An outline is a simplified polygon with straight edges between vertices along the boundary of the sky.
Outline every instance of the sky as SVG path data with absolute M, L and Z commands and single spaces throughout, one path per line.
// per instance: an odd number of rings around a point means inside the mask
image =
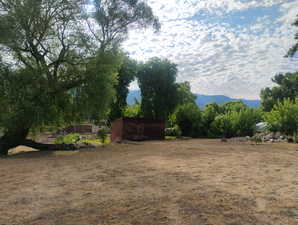
M 158 57 L 167 58 L 178 65 L 178 71 L 177 82 L 190 81 L 192 92 L 201 94 L 216 95 L 224 95 L 235 98 L 259 99 L 260 89 L 273 86 L 271 79 L 276 73 L 298 71 L 298 58 L 283 58 L 287 51 L 295 42 L 294 36 L 298 29 L 292 25 L 298 13 L 298 0 L 146 0 L 147 4 L 151 6 L 155 15 L 159 17 L 162 26 L 160 31 L 157 35 L 150 29 L 134 31 L 130 32 L 129 38 L 124 44 L 124 48 L 134 59 L 145 61 L 152 57 Z M 130 88 L 137 89 L 137 85 L 135 81 Z

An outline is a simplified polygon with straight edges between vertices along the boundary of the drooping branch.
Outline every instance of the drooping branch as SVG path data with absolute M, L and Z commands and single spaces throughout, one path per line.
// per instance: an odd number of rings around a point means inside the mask
M 42 151 L 60 151 L 71 150 L 75 150 L 79 148 L 76 145 L 72 144 L 49 144 L 39 143 L 32 140 L 26 139 L 22 144 L 22 145 L 36 149 Z

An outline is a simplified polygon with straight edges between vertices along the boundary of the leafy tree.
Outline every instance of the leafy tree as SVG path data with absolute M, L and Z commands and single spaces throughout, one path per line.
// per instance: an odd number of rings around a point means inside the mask
M 209 136 L 212 137 L 223 137 L 227 138 L 239 136 L 251 136 L 254 134 L 255 130 L 255 125 L 261 120 L 262 116 L 260 111 L 256 109 L 252 109 L 248 108 L 246 109 L 242 109 L 239 111 L 233 110 L 235 111 L 228 111 L 227 113 L 218 115 L 215 119 L 211 124 L 209 132 Z
M 246 109 L 249 107 L 240 100 L 238 101 L 233 101 L 227 102 L 220 106 L 220 109 L 221 113 L 226 113 L 234 111 L 239 112 L 242 110 Z
M 278 74 L 271 80 L 278 85 L 278 86 L 271 88 L 266 88 L 261 91 L 261 96 L 263 110 L 267 112 L 271 111 L 274 107 L 275 104 L 277 104 L 285 99 L 290 98 L 288 99 L 294 100 L 298 95 L 298 72 L 293 73 L 279 74 Z M 294 57 L 298 50 L 298 42 L 295 45 L 290 48 L 286 56 L 284 57 Z M 297 17 L 293 25 L 294 26 L 298 27 L 298 14 Z M 295 36 L 295 40 L 297 40 L 298 41 L 298 32 Z
M 94 0 L 95 11 L 91 19 L 88 14 L 86 21 L 89 28 L 91 32 L 96 39 L 101 45 L 101 49 L 104 49 L 120 45 L 127 37 L 129 28 L 145 28 L 152 25 L 156 32 L 160 30 L 160 24 L 158 18 L 154 16 L 151 7 L 141 0 Z M 94 20 L 100 25 L 98 26 L 94 26 Z
M 241 110 L 241 111 L 234 114 L 232 118 L 233 122 L 234 129 L 236 133 L 234 134 L 237 136 L 253 136 L 256 130 L 256 124 L 262 120 L 262 114 L 260 110 L 258 109 L 246 108 L 248 109 Z
M 273 82 L 277 84 L 278 85 L 272 88 L 266 88 L 261 91 L 262 106 L 265 112 L 266 111 L 271 111 L 274 105 L 278 103 L 278 102 L 282 102 L 283 100 L 288 98 L 292 100 L 294 100 L 298 95 L 298 72 L 294 73 L 278 74 L 272 79 Z
M 116 48 L 127 34 L 128 28 L 137 25 L 143 27 L 150 25 L 158 26 L 158 21 L 154 16 L 150 7 L 141 1 L 131 1 L 127 0 L 115 1 L 95 1 L 95 13 L 84 11 L 84 1 L 76 0 L 61 1 L 57 0 L 0 0 L 0 60 L 0 101 L 1 105 L 0 118 L 0 126 L 3 134 L 0 138 L 0 154 L 6 155 L 9 149 L 22 144 L 42 150 L 56 149 L 64 146 L 39 144 L 26 139 L 30 131 L 41 126 L 63 123 L 67 123 L 97 116 L 100 111 L 104 112 L 110 104 L 113 94 L 113 87 L 116 83 L 116 76 L 122 61 Z M 86 22 L 89 26 L 89 30 L 84 24 Z
M 177 65 L 172 63 L 166 59 L 152 58 L 146 63 L 141 65 L 138 74 L 138 81 L 141 92 L 142 101 L 141 104 L 141 110 L 144 116 L 150 118 L 167 119 L 169 115 L 173 112 L 177 105 L 179 101 L 177 97 L 177 86 L 176 82 L 177 70 Z
M 117 76 L 118 80 L 117 84 L 114 87 L 116 91 L 116 95 L 113 103 L 112 104 L 110 116 L 110 120 L 114 120 L 119 118 L 123 116 L 124 114 L 124 110 L 126 109 L 127 103 L 126 101 L 129 90 L 128 88 L 131 82 L 136 78 L 137 70 L 137 63 L 136 61 L 131 59 L 127 56 L 125 56 L 121 67 Z
M 295 45 L 290 48 L 286 56 L 287 57 L 293 57 L 296 53 L 298 50 L 298 33 L 296 33 L 295 38 L 295 39 L 297 42 Z M 293 26 L 294 26 L 298 27 L 298 14 L 297 17 L 294 23 L 293 22 Z
M 236 112 L 229 112 L 225 114 L 221 114 L 217 116 L 216 117 L 215 119 L 211 124 L 208 134 L 209 137 L 222 137 L 229 138 L 234 136 L 235 132 L 232 120 L 233 114 Z
M 273 109 L 265 114 L 265 119 L 269 124 L 269 129 L 274 132 L 279 131 L 287 135 L 294 135 L 298 130 L 298 99 L 297 97 L 295 102 L 289 99 L 285 99 L 284 101 L 274 105 Z
M 203 130 L 204 136 L 209 136 L 209 131 L 211 127 L 211 125 L 217 116 L 221 113 L 221 109 L 219 105 L 217 103 L 213 102 L 211 102 L 206 105 L 202 114 L 203 126 Z
M 178 89 L 177 87 L 179 103 L 180 104 L 192 103 L 195 104 L 196 96 L 196 95 L 191 92 L 190 82 L 184 82 L 182 83 L 178 83 Z
M 183 136 L 198 137 L 202 136 L 202 114 L 200 110 L 197 106 L 197 105 L 190 103 L 186 103 L 188 104 L 179 105 L 171 117 L 171 123 L 174 128 L 177 124 L 181 131 Z

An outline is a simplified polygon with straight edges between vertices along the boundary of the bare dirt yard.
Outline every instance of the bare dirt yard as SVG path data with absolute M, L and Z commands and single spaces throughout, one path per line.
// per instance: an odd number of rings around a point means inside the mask
M 298 225 L 298 145 L 282 143 L 254 145 L 247 143 L 224 143 L 219 140 L 199 140 L 194 140 L 113 144 L 90 151 L 43 153 L 37 152 L 17 154 L 0 160 L 0 224 L 21 225 L 131 225 L 248 225 L 256 224 L 265 225 Z

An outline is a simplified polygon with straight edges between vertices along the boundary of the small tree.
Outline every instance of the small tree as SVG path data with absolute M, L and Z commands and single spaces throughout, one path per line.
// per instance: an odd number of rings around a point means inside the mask
M 294 73 L 290 73 L 280 74 L 275 75 L 273 79 L 271 80 L 278 85 L 272 88 L 266 88 L 261 91 L 261 103 L 264 111 L 268 112 L 272 110 L 275 104 L 289 98 L 293 101 L 295 100 L 295 99 L 298 95 L 298 72 Z
M 209 132 L 209 136 L 214 137 L 223 137 L 228 138 L 238 136 L 252 136 L 255 132 L 255 127 L 256 123 L 260 121 L 262 117 L 260 111 L 255 109 L 251 109 L 247 108 L 239 111 L 230 111 L 227 113 L 218 115 L 212 123 Z
M 171 124 L 174 125 L 178 125 L 181 131 L 182 135 L 183 136 L 198 137 L 202 136 L 202 115 L 200 110 L 197 106 L 197 105 L 190 103 L 178 106 L 173 115 L 171 115 Z
M 209 136 L 209 131 L 211 127 L 211 125 L 215 119 L 220 113 L 220 107 L 217 103 L 213 102 L 209 103 L 205 106 L 205 107 L 202 114 L 203 126 L 204 137 L 205 136 Z
M 290 100 L 291 99 L 287 99 L 275 105 L 271 111 L 265 114 L 265 119 L 268 123 L 269 125 L 269 129 L 274 132 L 279 131 L 287 135 L 289 135 L 293 136 L 298 130 L 298 99 L 297 97 L 295 102 Z
M 235 131 L 232 120 L 233 115 L 232 114 L 236 112 L 229 112 L 229 113 L 217 115 L 215 119 L 211 124 L 208 134 L 209 137 L 220 137 L 229 138 L 234 136 L 235 135 Z

